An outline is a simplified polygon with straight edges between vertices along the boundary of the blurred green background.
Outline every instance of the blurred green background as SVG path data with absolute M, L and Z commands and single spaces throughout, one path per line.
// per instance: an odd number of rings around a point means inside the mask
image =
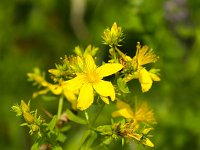
M 43 70 L 54 67 L 54 63 L 59 62 L 59 58 L 65 54 L 70 54 L 75 46 L 80 45 L 84 47 L 88 44 L 93 44 L 101 49 L 102 53 L 105 57 L 108 53 L 102 43 L 101 35 L 104 29 L 111 26 L 115 21 L 123 28 L 125 36 L 123 51 L 131 55 L 134 54 L 137 41 L 152 47 L 160 57 L 156 67 L 161 69 L 161 82 L 154 83 L 150 92 L 143 95 L 149 102 L 154 109 L 158 124 L 154 132 L 153 140 L 155 144 L 155 150 L 195 150 L 200 149 L 200 62 L 200 1 L 194 0 L 150 0 L 57 0 L 0 0 L 0 102 L 0 112 L 1 116 L 0 123 L 0 149 L 5 150 L 22 150 L 29 149 L 32 143 L 31 139 L 28 134 L 28 130 L 18 125 L 23 121 L 16 117 L 14 113 L 10 111 L 13 104 L 20 102 L 20 99 L 29 100 L 35 88 L 27 80 L 26 72 L 31 72 L 33 68 L 37 66 Z M 131 149 L 128 146 L 120 149 Z M 141 146 L 140 149 L 146 149 Z

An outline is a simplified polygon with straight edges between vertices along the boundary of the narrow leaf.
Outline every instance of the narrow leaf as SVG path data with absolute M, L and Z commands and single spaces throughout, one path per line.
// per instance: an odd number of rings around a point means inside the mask
M 123 137 L 122 140 L 122 146 L 124 146 L 125 139 Z
M 91 133 L 86 143 L 85 142 L 86 147 L 85 145 L 86 150 L 90 149 L 93 143 L 97 137 L 97 133 L 95 132 L 91 132 Z
M 126 83 L 122 78 L 118 78 L 117 80 L 117 84 L 120 90 L 124 93 L 130 93 L 129 89 Z
M 38 150 L 39 148 L 39 143 L 37 142 L 33 144 L 31 148 L 31 150 Z
M 69 125 L 62 127 L 60 130 L 63 132 L 64 132 L 68 131 L 71 127 L 71 125 Z
M 68 109 L 66 110 L 67 116 L 69 119 L 70 120 L 80 124 L 87 124 L 87 121 L 84 119 L 78 116 L 73 113 Z
M 86 139 L 88 138 L 91 133 L 91 131 L 89 130 L 87 130 L 82 137 L 80 142 L 79 147 L 78 149 L 82 148 L 84 143 L 85 143 Z
M 61 133 L 59 133 L 57 137 L 57 140 L 63 143 L 64 143 L 67 137 L 63 134 Z
M 51 132 L 53 130 L 56 124 L 57 120 L 57 116 L 54 116 L 52 120 L 50 122 L 48 126 L 48 128 Z

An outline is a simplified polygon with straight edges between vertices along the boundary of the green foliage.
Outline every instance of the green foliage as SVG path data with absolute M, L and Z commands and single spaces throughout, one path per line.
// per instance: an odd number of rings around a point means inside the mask
M 124 93 L 130 93 L 129 89 L 126 83 L 122 78 L 118 78 L 117 83 L 118 86 L 120 90 Z
M 28 126 L 30 129 L 29 133 L 31 134 L 29 135 L 35 135 L 35 139 L 34 143 L 31 148 L 33 150 L 37 150 L 41 148 L 41 145 L 46 145 L 52 148 L 53 149 L 59 150 L 60 149 L 62 150 L 62 147 L 59 146 L 59 142 L 62 143 L 66 140 L 66 135 L 64 135 L 61 131 L 57 126 L 58 121 L 58 117 L 56 116 L 55 115 L 49 123 L 45 123 L 43 119 L 42 121 L 40 116 L 37 116 L 37 110 L 33 111 L 30 111 L 30 103 L 29 101 L 28 106 L 22 99 L 21 104 L 22 105 L 16 105 L 12 106 L 12 110 L 17 113 L 17 116 L 21 116 L 21 114 L 26 122 L 27 123 L 22 123 L 21 126 Z M 21 113 L 18 112 L 21 111 Z M 63 130 L 66 131 L 66 130 L 67 129 Z
M 147 99 L 155 109 L 158 124 L 154 133 L 153 141 L 155 141 L 156 145 L 155 149 L 187 149 L 200 149 L 199 139 L 200 131 L 198 126 L 200 123 L 199 118 L 200 114 L 199 105 L 199 96 L 200 82 L 199 75 L 200 71 L 199 67 L 200 47 L 200 28 L 199 9 L 200 3 L 196 0 L 190 0 L 186 1 L 182 0 L 155 1 L 133 0 L 118 1 L 110 0 L 87 0 L 84 6 L 85 10 L 80 17 L 74 17 L 70 11 L 72 6 L 69 1 L 61 1 L 51 0 L 47 2 L 46 0 L 36 1 L 31 0 L 27 1 L 23 0 L 13 1 L 1 0 L 0 5 L 0 95 L 1 102 L 0 111 L 3 116 L 0 122 L 0 145 L 1 149 L 13 149 L 20 150 L 28 147 L 33 141 L 28 137 L 23 128 L 17 125 L 21 123 L 12 112 L 9 111 L 12 104 L 17 102 L 23 97 L 30 100 L 30 96 L 35 89 L 26 80 L 26 73 L 29 72 L 36 66 L 46 70 L 54 65 L 53 62 L 60 63 L 58 58 L 64 54 L 70 53 L 74 46 L 79 44 L 84 47 L 89 43 L 93 43 L 98 47 L 101 40 L 100 35 L 105 27 L 109 26 L 115 21 L 121 25 L 124 29 L 124 34 L 126 38 L 126 43 L 122 43 L 122 49 L 126 50 L 125 54 L 134 54 L 134 46 L 131 48 L 126 46 L 140 41 L 155 49 L 160 58 L 156 66 L 161 69 L 161 76 L 162 80 L 152 88 L 152 93 L 142 95 L 143 99 Z M 80 34 L 83 32 L 74 32 L 70 20 L 72 18 L 79 20 L 84 20 L 87 34 Z M 48 106 L 38 99 L 34 100 L 33 107 L 47 107 L 53 112 L 55 112 L 55 105 L 57 105 L 57 101 L 49 101 Z M 103 59 L 107 60 L 107 51 L 99 51 Z M 70 136 L 75 141 L 80 137 L 71 131 Z M 137 82 L 132 82 L 128 90 L 137 92 L 136 88 L 132 88 L 132 83 L 138 86 Z M 98 118 L 98 123 L 108 121 L 106 117 Z M 119 148 L 119 142 L 117 147 L 110 145 L 110 149 Z M 130 149 L 129 145 L 124 147 L 120 149 Z M 186 14 L 185 18 L 180 16 L 178 14 Z M 76 30 L 81 25 L 77 22 Z M 76 33 L 83 35 L 78 38 Z M 45 97 L 51 98 L 52 94 Z M 81 28 L 81 31 L 85 31 L 85 28 Z M 44 113 L 41 118 L 46 117 Z M 138 149 L 144 149 L 142 146 Z M 77 145 L 70 144 L 74 147 Z
M 69 119 L 70 120 L 80 124 L 87 124 L 87 121 L 84 119 L 74 114 L 68 109 L 67 108 L 66 112 Z

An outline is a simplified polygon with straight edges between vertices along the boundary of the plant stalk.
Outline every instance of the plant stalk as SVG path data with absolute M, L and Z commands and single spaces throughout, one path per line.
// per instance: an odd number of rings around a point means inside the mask
M 58 120 L 60 118 L 62 111 L 63 104 L 63 100 L 64 98 L 62 94 L 59 99 L 58 110 L 57 114 Z

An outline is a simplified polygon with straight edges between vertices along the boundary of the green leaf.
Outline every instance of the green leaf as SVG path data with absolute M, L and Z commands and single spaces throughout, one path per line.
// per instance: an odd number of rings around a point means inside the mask
M 20 106 L 17 104 L 11 107 L 12 111 L 13 111 L 17 113 L 16 116 L 21 116 L 22 114 L 22 112 Z
M 78 46 L 76 46 L 74 50 L 75 54 L 79 55 L 77 56 L 82 56 L 82 52 L 80 47 Z
M 53 118 L 48 125 L 48 128 L 51 132 L 53 130 L 57 122 L 57 116 L 54 116 Z
M 122 139 L 122 146 L 124 146 L 124 143 L 125 139 L 123 137 Z
M 51 96 L 43 95 L 42 98 L 44 101 L 52 101 L 57 100 L 57 97 L 55 96 Z
M 71 125 L 68 125 L 63 127 L 59 130 L 63 132 L 64 132 L 68 131 L 71 127 Z
M 27 123 L 24 123 L 20 124 L 20 126 L 27 126 L 29 124 Z
M 84 119 L 78 116 L 73 113 L 68 109 L 66 110 L 67 116 L 69 119 L 70 120 L 80 124 L 87 124 L 87 121 Z
M 143 130 L 142 133 L 142 134 L 146 135 L 152 130 L 154 129 L 152 128 L 147 128 Z
M 62 150 L 64 149 L 60 146 L 56 146 L 52 147 L 52 150 Z
M 39 148 L 39 143 L 37 142 L 33 144 L 31 148 L 31 150 L 38 150 Z
M 112 135 L 113 134 L 112 131 L 111 125 L 105 125 L 101 126 L 98 126 L 96 129 L 96 131 L 100 132 L 101 135 Z
M 122 91 L 124 93 L 130 93 L 130 91 L 126 83 L 122 78 L 118 78 L 117 80 L 117 84 L 121 92 Z
M 88 45 L 85 50 L 84 55 L 87 54 L 91 54 L 89 55 L 95 56 L 96 52 L 97 54 L 98 48 L 95 47 L 91 45 Z
M 88 138 L 87 142 L 85 142 L 85 150 L 91 149 L 90 148 L 97 137 L 97 133 L 93 131 L 94 132 L 91 132 L 89 137 Z
M 64 143 L 67 137 L 63 134 L 61 133 L 59 133 L 57 137 L 57 140 L 63 143 L 63 141 Z
M 112 137 L 110 135 L 109 137 L 105 137 L 107 138 L 103 141 L 103 144 L 108 145 L 112 142 Z
M 82 137 L 80 142 L 79 147 L 78 149 L 82 148 L 83 145 L 86 140 L 91 133 L 91 131 L 89 130 L 87 130 Z

